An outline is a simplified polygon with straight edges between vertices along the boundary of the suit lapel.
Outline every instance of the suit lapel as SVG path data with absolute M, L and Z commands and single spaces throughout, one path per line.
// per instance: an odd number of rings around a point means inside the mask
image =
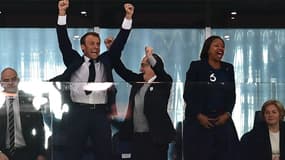
M 130 97 L 130 101 L 132 104 L 131 105 L 133 111 L 134 108 L 134 104 L 135 106 L 134 100 L 135 102 L 135 96 L 140 89 L 143 85 L 143 83 L 135 83 L 132 88 L 131 90 Z
M 0 122 L 1 126 L 0 124 L 1 128 L 0 127 L 1 131 L 2 129 L 6 128 L 7 122 L 7 117 L 6 104 L 6 100 L 0 110 Z M 5 133 L 3 134 L 6 134 L 6 131 L 4 131 Z
M 19 103 L 20 119 L 21 127 L 27 129 L 31 121 L 30 117 L 31 118 L 33 113 L 32 102 L 32 96 L 23 92 L 24 91 L 19 91 Z M 27 130 L 22 130 L 23 137 L 26 141 L 27 140 L 29 136 L 25 131 Z
M 285 131 L 284 132 L 284 128 L 285 126 L 283 121 L 281 121 L 280 124 L 280 130 L 279 135 L 280 133 L 280 139 L 279 143 L 280 147 L 280 160 L 284 160 L 285 158 L 284 159 L 285 154 L 284 156 L 285 152 L 285 145 L 284 147 L 285 143 L 285 137 L 283 136 Z
M 109 82 L 113 82 L 112 69 L 112 65 L 110 61 L 110 60 L 106 54 L 108 54 L 108 52 L 103 52 L 105 53 L 100 54 L 98 58 L 98 61 L 101 62 L 102 65 L 103 63 L 104 71 L 103 73 L 106 79 L 105 80 Z
M 82 57 L 73 63 L 71 63 L 73 64 L 67 67 L 67 68 L 61 76 L 59 80 L 62 81 L 70 81 L 72 75 L 79 67 L 80 69 L 80 67 L 84 61 L 84 57 L 82 55 Z

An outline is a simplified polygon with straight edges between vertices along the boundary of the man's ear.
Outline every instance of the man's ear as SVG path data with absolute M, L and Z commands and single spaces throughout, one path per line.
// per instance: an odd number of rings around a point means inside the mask
M 85 45 L 82 44 L 81 47 L 82 52 L 85 52 Z

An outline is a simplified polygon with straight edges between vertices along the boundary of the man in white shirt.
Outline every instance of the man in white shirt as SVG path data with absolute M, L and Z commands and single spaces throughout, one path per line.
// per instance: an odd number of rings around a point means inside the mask
M 120 31 L 109 50 L 107 52 L 100 54 L 100 38 L 98 33 L 93 32 L 89 32 L 83 35 L 80 41 L 82 50 L 84 55 L 82 56 L 72 48 L 67 32 L 66 21 L 66 12 L 69 6 L 69 0 L 61 0 L 58 4 L 59 13 L 57 29 L 58 40 L 64 63 L 67 67 L 63 74 L 55 77 L 50 81 L 71 82 L 69 86 L 70 90 L 66 91 L 63 96 L 69 107 L 69 111 L 63 121 L 67 140 L 67 150 L 65 154 L 66 160 L 79 160 L 82 156 L 83 152 L 83 148 L 88 138 L 90 138 L 94 147 L 94 152 L 96 159 L 105 160 L 110 160 L 112 153 L 110 120 L 108 119 L 108 115 L 114 106 L 115 100 L 116 89 L 112 86 L 104 90 L 89 90 L 84 87 L 90 82 L 113 82 L 112 70 L 113 68 L 112 60 L 109 56 L 110 52 L 116 54 L 122 51 L 129 35 L 132 24 L 132 16 L 134 12 L 134 6 L 131 4 L 124 4 L 126 14 Z

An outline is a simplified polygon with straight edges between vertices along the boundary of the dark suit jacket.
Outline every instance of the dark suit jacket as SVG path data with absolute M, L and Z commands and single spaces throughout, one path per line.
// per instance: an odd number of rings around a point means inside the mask
M 200 139 L 214 139 L 214 141 L 202 141 L 206 146 L 210 146 L 214 144 L 205 144 L 208 143 L 212 143 L 222 137 L 225 141 L 221 144 L 216 147 L 227 147 L 227 152 L 224 152 L 224 156 L 228 157 L 233 155 L 234 159 L 239 159 L 239 142 L 237 134 L 235 129 L 234 124 L 231 118 L 224 124 L 221 126 L 215 127 L 218 129 L 207 129 L 201 126 L 197 118 L 197 114 L 201 113 L 213 118 L 218 116 L 227 112 L 232 113 L 233 108 L 235 103 L 235 89 L 234 72 L 233 67 L 230 63 L 222 62 L 221 69 L 215 70 L 209 65 L 207 60 L 200 60 L 191 62 L 189 70 L 187 71 L 183 97 L 186 103 L 185 118 L 184 125 L 183 142 L 186 150 L 194 151 L 196 150 L 197 155 L 187 151 L 184 152 L 186 156 L 190 156 L 195 159 L 195 156 L 199 156 L 201 154 L 211 154 L 216 151 L 222 149 L 214 148 L 205 148 L 206 150 L 200 149 L 202 150 L 197 149 L 196 146 L 201 143 Z M 214 72 L 218 78 L 213 83 L 210 79 L 210 77 Z
M 44 136 L 44 127 L 43 120 L 41 112 L 40 112 L 36 110 L 35 109 L 32 104 L 33 97 L 24 93 L 21 91 L 19 91 L 20 116 L 23 136 L 26 143 L 27 148 L 30 148 L 34 153 L 38 153 L 44 149 L 44 141 L 45 137 Z M 7 119 L 7 115 L 5 103 L 4 104 L 0 109 L 0 150 L 2 150 L 6 148 L 6 141 Z M 32 135 L 32 130 L 35 129 L 36 133 L 36 135 Z
M 272 153 L 270 140 L 269 135 L 269 130 L 265 122 L 258 122 L 251 131 L 244 134 L 241 139 L 242 160 L 271 160 L 272 158 Z M 285 139 L 284 135 L 285 129 L 285 124 L 284 122 L 280 122 L 280 160 L 285 160 Z
M 173 125 L 169 116 L 167 112 L 167 106 L 172 84 L 172 78 L 165 72 L 164 67 L 163 69 L 161 65 L 157 65 L 152 68 L 157 76 L 154 82 L 150 85 L 145 94 L 144 101 L 144 112 L 145 116 L 146 116 L 153 142 L 160 144 L 166 144 L 174 140 L 175 135 L 175 131 Z M 139 82 L 144 82 L 143 75 L 142 73 L 138 74 L 131 71 L 126 68 L 120 60 L 121 59 L 116 59 L 118 63 L 115 63 L 115 71 L 126 81 L 132 85 L 131 92 L 129 98 L 129 104 L 127 113 L 130 113 L 130 117 L 127 115 L 120 131 L 120 137 L 123 138 L 131 137 L 134 131 L 133 126 L 133 118 L 134 100 L 136 94 L 143 85 L 143 83 L 136 83 Z
M 209 70 L 209 63 L 205 60 L 201 60 L 199 61 L 195 61 L 191 62 L 189 70 L 187 71 L 183 97 L 186 103 L 185 118 L 186 120 L 190 118 L 191 119 L 195 119 L 199 113 L 203 113 L 207 112 L 206 109 L 209 97 L 212 96 L 209 91 L 210 87 L 209 77 L 211 73 L 211 70 Z M 232 113 L 234 107 L 236 95 L 235 92 L 235 85 L 233 65 L 222 61 L 221 71 L 222 69 L 226 75 L 228 81 L 224 82 L 224 85 L 221 85 L 221 88 L 224 92 L 224 96 L 226 96 L 222 99 L 224 106 L 223 112 L 227 112 Z
M 72 46 L 68 36 L 66 25 L 61 26 L 57 24 L 57 33 L 59 45 L 63 58 L 64 63 L 67 68 L 66 69 L 63 74 L 59 75 L 55 77 L 50 80 L 51 81 L 70 82 L 70 79 L 72 75 L 76 70 L 80 68 L 80 67 L 84 61 L 83 57 L 79 54 L 76 50 L 72 49 Z M 110 52 L 121 52 L 123 49 L 128 37 L 130 30 L 127 30 L 121 29 L 119 33 L 113 43 L 109 51 Z M 103 52 L 105 53 L 99 55 L 98 60 L 104 64 L 104 66 L 106 77 L 107 82 L 113 82 L 112 70 L 113 66 L 112 62 L 108 53 L 109 52 Z M 108 90 L 108 106 L 110 106 L 115 103 L 116 88 L 112 87 Z M 68 89 L 63 92 L 65 99 L 65 101 L 70 102 L 70 94 Z

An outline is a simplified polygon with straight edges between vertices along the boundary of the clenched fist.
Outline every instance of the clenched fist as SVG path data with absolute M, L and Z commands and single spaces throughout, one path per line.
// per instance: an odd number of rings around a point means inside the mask
M 145 53 L 147 57 L 148 57 L 152 56 L 153 52 L 153 48 L 149 46 L 146 46 L 145 49 Z
M 115 39 L 111 36 L 107 37 L 104 41 L 104 43 L 107 49 L 109 50 L 114 40 Z
M 66 15 L 66 11 L 69 6 L 69 0 L 60 0 L 58 3 L 59 15 L 62 16 Z
M 129 3 L 125 3 L 124 6 L 126 14 L 125 18 L 128 19 L 132 19 L 132 16 L 134 12 L 134 6 L 133 5 Z

